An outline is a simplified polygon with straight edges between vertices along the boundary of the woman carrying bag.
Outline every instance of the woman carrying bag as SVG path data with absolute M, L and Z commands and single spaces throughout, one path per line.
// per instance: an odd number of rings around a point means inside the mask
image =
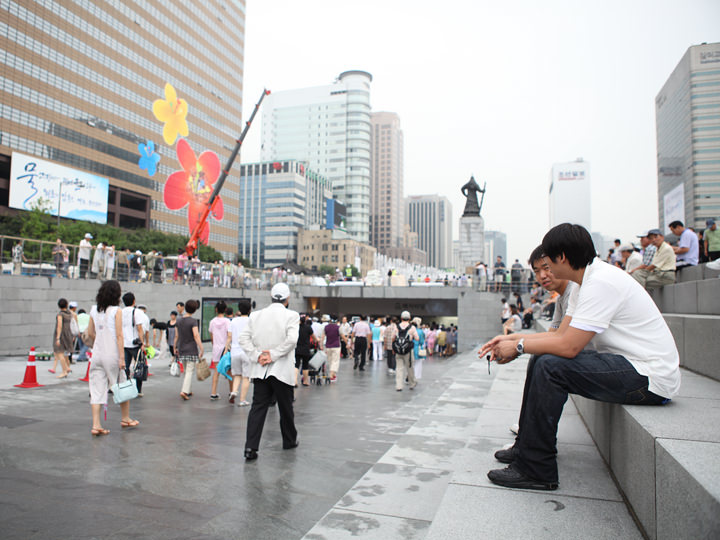
M 101 407 L 107 405 L 108 388 L 118 381 L 122 372 L 122 379 L 126 379 L 125 370 L 122 325 L 122 312 L 118 307 L 122 290 L 118 281 L 108 280 L 101 285 L 96 297 L 96 305 L 92 307 L 87 331 L 90 341 L 94 341 L 92 352 L 92 360 L 89 370 L 89 380 L 90 398 L 93 426 L 91 430 L 91 435 L 98 436 L 109 434 L 109 430 L 103 428 L 100 417 Z M 129 400 L 120 404 L 121 414 L 121 428 L 136 427 L 140 422 L 129 417 Z
M 199 307 L 199 302 L 196 300 L 188 300 L 185 304 L 185 309 L 183 313 L 183 317 L 176 323 L 175 351 L 178 357 L 178 361 L 184 365 L 184 379 L 180 395 L 183 400 L 189 400 L 192 394 L 191 389 L 192 380 L 195 370 L 196 364 L 203 355 L 203 348 L 198 328 L 198 321 L 191 316 Z

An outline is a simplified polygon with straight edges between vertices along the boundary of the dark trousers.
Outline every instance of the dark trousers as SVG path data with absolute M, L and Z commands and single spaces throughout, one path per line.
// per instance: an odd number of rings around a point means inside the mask
M 354 344 L 354 366 L 357 367 L 359 362 L 360 369 L 364 369 L 366 358 L 368 346 L 367 345 L 367 339 L 364 337 L 356 337 Z
M 340 341 L 341 343 L 341 357 L 343 358 L 347 358 L 348 354 L 347 347 L 345 340 L 341 337 Z
M 137 355 L 140 348 L 139 347 L 129 348 L 124 348 L 125 354 L 125 368 L 126 376 L 129 380 L 131 377 L 130 368 Z M 141 394 L 143 381 L 140 379 L 136 379 L 137 391 Z
M 530 478 L 549 483 L 558 483 L 557 458 L 557 429 L 564 405 L 570 393 L 604 402 L 641 405 L 660 405 L 667 399 L 648 391 L 648 378 L 639 374 L 627 360 L 620 355 L 583 351 L 577 357 L 568 359 L 552 355 L 533 356 L 528 365 L 519 424 L 520 428 L 515 444 L 516 454 L 513 466 Z
M 89 266 L 89 259 L 81 259 L 83 258 L 79 259 L 79 278 L 83 279 L 87 278 L 87 274 Z
M 396 357 L 394 351 L 391 349 L 387 349 L 385 350 L 386 356 L 386 360 L 388 369 L 396 370 Z
M 245 449 L 258 450 L 268 408 L 273 400 L 276 399 L 280 415 L 280 426 L 283 442 L 283 448 L 293 447 L 297 439 L 297 432 L 294 422 L 293 399 L 293 387 L 282 382 L 273 376 L 263 379 L 253 379 L 254 386 L 252 406 L 248 416 Z

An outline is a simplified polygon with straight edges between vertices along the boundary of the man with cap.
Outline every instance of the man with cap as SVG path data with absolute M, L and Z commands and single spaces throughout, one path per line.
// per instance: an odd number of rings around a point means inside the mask
M 643 261 L 639 253 L 636 252 L 634 247 L 630 244 L 627 244 L 620 246 L 619 250 L 622 263 L 626 272 L 631 273 L 637 268 L 642 265 Z
M 250 314 L 248 324 L 239 336 L 239 343 L 250 359 L 251 367 L 250 376 L 254 385 L 253 400 L 247 423 L 247 431 L 244 456 L 247 461 L 256 459 L 268 408 L 273 400 L 277 401 L 280 417 L 280 425 L 283 442 L 283 450 L 298 447 L 297 432 L 294 422 L 293 397 L 295 359 L 294 354 L 299 332 L 299 312 L 288 309 L 290 292 L 286 283 L 277 283 L 271 290 L 271 303 L 268 307 Z
M 410 390 L 413 390 L 417 384 L 414 373 L 412 362 L 413 347 L 411 345 L 405 354 L 394 346 L 393 348 L 396 354 L 397 363 L 396 374 L 396 391 L 402 391 L 406 377 L 408 381 Z M 412 342 L 419 341 L 419 336 L 416 329 L 411 323 L 411 317 L 409 311 L 403 311 L 400 316 L 401 320 L 398 326 L 398 330 L 393 341 L 397 344 L 398 340 L 406 339 L 406 335 Z
M 703 234 L 704 252 L 709 261 L 714 261 L 720 258 L 720 230 L 718 230 L 716 223 L 714 219 L 708 219 L 706 222 L 706 228 Z
M 78 256 L 79 272 L 79 277 L 86 280 L 90 259 L 90 254 L 92 247 L 90 241 L 93 237 L 90 233 L 86 233 L 84 237 L 79 244 Z
M 650 229 L 647 234 L 649 242 L 656 247 L 656 252 L 650 265 L 642 269 L 637 269 L 631 274 L 645 289 L 650 289 L 674 283 L 675 279 L 675 269 L 676 267 L 675 254 L 672 247 L 664 241 L 664 236 L 659 229 Z

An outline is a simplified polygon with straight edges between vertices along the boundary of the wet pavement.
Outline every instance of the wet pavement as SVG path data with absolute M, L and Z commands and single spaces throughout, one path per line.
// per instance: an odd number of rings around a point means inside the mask
M 248 409 L 227 404 L 227 385 L 220 381 L 221 401 L 210 402 L 210 381 L 193 382 L 193 399 L 184 403 L 179 397 L 181 379 L 170 377 L 167 362 L 155 361 L 151 370 L 155 373 L 143 387 L 145 397 L 132 401 L 130 414 L 142 422 L 136 430 L 120 429 L 119 407 L 111 403 L 108 407 L 106 427 L 112 431 L 108 437 L 91 438 L 87 385 L 77 380 L 84 375 L 86 363 L 76 364 L 68 381 L 59 381 L 46 371 L 52 362 L 37 362 L 39 381 L 44 388 L 20 389 L 11 386 L 22 381 L 25 366 L 23 359 L 0 361 L 0 526 L 3 539 L 78 538 L 252 538 L 256 539 L 301 538 L 394 446 L 453 382 L 443 374 L 458 359 L 425 360 L 423 379 L 414 391 L 395 392 L 393 376 L 379 363 L 370 363 L 365 372 L 353 371 L 351 361 L 342 360 L 338 384 L 297 388 L 295 408 L 300 447 L 283 451 L 276 409 L 269 411 L 257 462 L 244 463 L 243 447 Z M 404 458 L 396 457 L 401 468 Z

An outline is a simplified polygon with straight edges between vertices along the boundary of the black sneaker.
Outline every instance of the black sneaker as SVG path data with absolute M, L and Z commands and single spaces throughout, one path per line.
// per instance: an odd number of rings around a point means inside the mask
M 211 394 L 210 397 L 211 401 L 214 401 L 219 400 L 220 396 L 217 394 Z
M 289 445 L 283 445 L 283 449 L 286 450 L 295 448 L 299 446 L 299 440 L 295 439 L 297 440 L 293 443 Z
M 531 479 L 515 469 L 512 464 L 503 469 L 490 470 L 487 475 L 491 482 L 504 487 L 520 489 L 547 490 L 555 490 L 559 487 L 557 482 L 545 482 Z
M 249 448 L 246 448 L 244 452 L 244 456 L 247 461 L 249 461 L 257 459 L 258 455 L 257 451 Z
M 499 462 L 503 463 L 508 464 L 512 463 L 517 455 L 517 452 L 514 445 L 509 448 L 499 450 L 495 452 L 494 456 Z

